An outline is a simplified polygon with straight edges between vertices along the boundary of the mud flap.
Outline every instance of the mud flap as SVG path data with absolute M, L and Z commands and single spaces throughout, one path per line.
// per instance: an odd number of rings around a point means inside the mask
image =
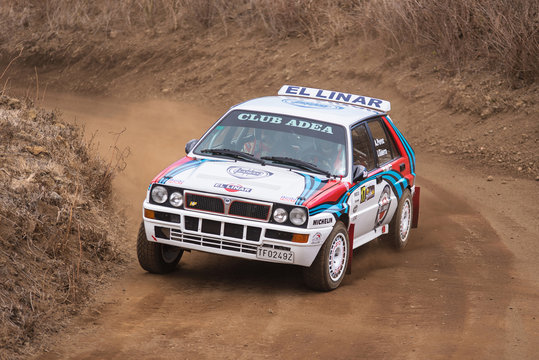
M 346 274 L 351 274 L 351 270 L 353 255 L 353 244 L 354 234 L 355 224 L 351 223 L 348 230 L 349 246 L 348 260 L 347 265 Z
M 418 226 L 419 217 L 420 201 L 420 187 L 416 186 L 415 189 L 413 197 L 413 209 L 412 224 L 412 228 L 417 228 Z

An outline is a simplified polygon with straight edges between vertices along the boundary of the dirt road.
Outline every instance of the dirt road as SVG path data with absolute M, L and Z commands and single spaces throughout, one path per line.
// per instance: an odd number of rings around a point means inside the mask
M 149 181 L 160 170 L 184 154 L 185 141 L 199 136 L 216 119 L 220 111 L 210 112 L 188 105 L 155 100 L 136 104 L 50 94 L 47 105 L 62 108 L 66 120 L 84 123 L 89 134 L 97 129 L 101 152 L 107 154 L 116 134 L 124 130 L 117 145 L 131 147 L 128 166 L 115 183 L 119 201 L 125 203 L 130 225 L 129 250 L 134 258 L 125 276 L 99 295 L 99 300 L 73 322 L 67 330 L 51 340 L 48 350 L 39 355 L 37 359 L 172 359 L 255 359 L 259 358 L 368 359 L 462 359 L 534 359 L 539 353 L 539 264 L 537 207 L 539 194 L 537 182 L 514 179 L 504 173 L 487 182 L 486 176 L 426 153 L 418 152 L 418 183 L 422 188 L 420 227 L 414 231 L 408 247 L 399 254 L 374 242 L 355 251 L 352 270 L 338 290 L 330 293 L 311 292 L 302 285 L 300 268 L 246 261 L 192 252 L 185 254 L 177 271 L 167 276 L 149 275 L 139 267 L 134 257 L 135 235 L 140 218 L 141 204 Z

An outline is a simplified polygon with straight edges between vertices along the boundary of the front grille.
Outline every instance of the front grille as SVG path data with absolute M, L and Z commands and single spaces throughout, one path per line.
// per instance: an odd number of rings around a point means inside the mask
M 269 216 L 270 206 L 266 205 L 257 204 L 241 201 L 233 201 L 231 205 L 229 210 L 229 214 L 238 216 L 251 218 L 263 220 L 268 220 Z
M 228 237 L 239 238 L 239 239 L 243 238 L 243 232 L 244 226 L 242 225 L 227 223 L 225 223 L 224 234 L 224 235 Z
M 184 225 L 186 230 L 196 232 L 239 239 L 258 242 L 260 239 L 262 229 L 258 227 L 246 226 L 237 224 L 227 223 L 225 222 L 222 227 L 223 222 L 206 219 L 200 219 L 196 217 L 186 216 L 184 218 Z M 198 229 L 200 224 L 200 230 Z
M 188 230 L 194 231 L 198 231 L 198 229 L 199 219 L 194 217 L 185 216 L 184 219 L 185 224 L 185 228 Z
M 269 221 L 272 204 L 268 203 L 253 201 L 241 200 L 232 197 L 217 195 L 209 195 L 187 191 L 186 190 L 184 206 L 188 210 L 194 210 L 221 214 L 264 221 Z
M 171 229 L 170 234 L 170 239 L 181 242 L 191 244 L 212 248 L 251 254 L 256 254 L 257 249 L 256 245 L 247 244 L 240 242 L 225 240 L 209 236 L 202 234 L 190 234 L 184 233 L 179 230 Z
M 217 221 L 214 221 L 206 219 L 202 219 L 202 221 L 201 232 L 219 235 L 221 231 L 221 222 Z
M 205 211 L 223 214 L 225 209 L 223 200 L 220 198 L 191 193 L 186 192 L 185 197 L 185 207 L 189 209 Z

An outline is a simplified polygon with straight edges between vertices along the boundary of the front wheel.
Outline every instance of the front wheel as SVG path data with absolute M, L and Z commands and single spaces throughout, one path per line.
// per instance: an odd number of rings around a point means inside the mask
M 148 272 L 160 274 L 169 273 L 175 269 L 183 254 L 183 250 L 177 247 L 150 241 L 147 240 L 144 225 L 142 221 L 139 230 L 137 240 L 137 256 L 141 267 Z
M 304 280 L 306 285 L 312 289 L 322 291 L 330 291 L 336 289 L 340 284 L 344 277 L 348 263 L 349 249 L 349 245 L 347 229 L 342 222 L 338 222 L 335 226 L 323 245 L 314 261 L 310 267 L 304 269 Z
M 413 210 L 412 199 L 410 191 L 407 188 L 403 193 L 401 198 L 399 201 L 397 210 L 390 224 L 387 237 L 390 243 L 395 249 L 400 250 L 406 246 L 408 242 L 412 222 Z

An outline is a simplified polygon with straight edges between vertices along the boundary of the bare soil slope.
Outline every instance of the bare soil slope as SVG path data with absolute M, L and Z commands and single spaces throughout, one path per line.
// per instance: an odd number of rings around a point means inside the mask
M 70 316 L 77 314 L 102 284 L 110 280 L 110 275 L 117 273 L 126 257 L 117 245 L 122 237 L 123 218 L 118 215 L 112 205 L 112 179 L 116 168 L 95 155 L 95 149 L 85 141 L 80 128 L 62 121 L 57 113 L 37 109 L 30 104 L 2 95 L 0 99 L 0 333 L 1 360 L 32 353 L 42 336 L 55 331 Z

